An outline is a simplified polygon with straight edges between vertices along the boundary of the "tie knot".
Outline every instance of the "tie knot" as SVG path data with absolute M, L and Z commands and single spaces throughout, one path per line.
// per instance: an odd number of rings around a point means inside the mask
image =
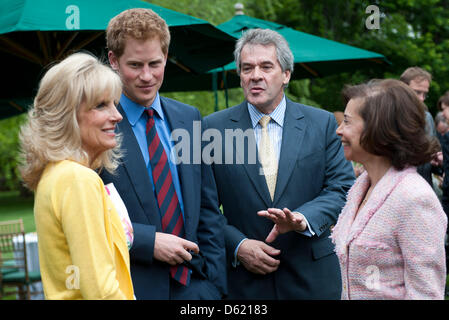
M 260 124 L 264 129 L 270 121 L 271 119 L 271 117 L 269 116 L 264 115 L 259 121 Z
M 152 118 L 154 114 L 154 110 L 153 108 L 144 109 L 146 110 L 146 112 L 150 118 Z

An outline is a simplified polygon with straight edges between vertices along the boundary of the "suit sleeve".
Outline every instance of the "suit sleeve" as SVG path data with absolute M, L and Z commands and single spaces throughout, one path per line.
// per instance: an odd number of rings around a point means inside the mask
M 235 261 L 234 253 L 237 247 L 243 239 L 248 237 L 235 227 L 227 223 L 227 219 L 224 215 L 220 213 L 221 217 L 222 232 L 224 236 L 225 255 L 223 263 L 221 269 L 226 270 L 222 268 L 224 268 L 226 260 L 226 254 L 229 261 Z M 218 208 L 221 204 L 221 200 L 219 198 L 213 169 L 212 158 L 206 158 L 209 157 L 213 157 L 213 154 L 202 154 L 203 166 L 205 172 L 204 179 L 208 180 L 205 184 L 203 188 L 203 192 L 205 192 L 205 199 L 208 199 L 208 201 L 216 201 Z M 209 128 L 207 117 L 203 118 L 202 125 L 203 132 Z M 203 141 L 203 149 L 207 144 L 207 142 Z
M 421 194 L 409 199 L 403 199 L 403 203 L 409 203 L 410 205 L 404 205 L 405 210 L 401 210 L 398 214 L 399 225 L 397 231 L 397 237 L 399 246 L 403 256 L 404 266 L 405 300 L 416 299 L 422 300 L 427 299 L 444 299 L 444 290 L 446 282 L 446 268 L 444 240 L 447 223 L 447 219 L 438 202 L 437 198 Z
M 135 261 L 139 261 L 140 263 L 151 264 L 153 261 L 156 230 L 156 226 L 152 225 L 137 223 L 132 223 L 134 235 L 134 240 L 132 246 L 130 250 L 130 256 L 131 260 Z
M 346 201 L 346 195 L 355 180 L 354 172 L 351 163 L 347 161 L 344 155 L 340 139 L 336 134 L 337 124 L 331 113 L 329 114 L 325 136 L 326 142 L 326 149 L 324 153 L 325 161 L 325 178 L 322 189 L 319 195 L 311 201 L 305 203 L 294 210 L 303 214 L 306 218 L 310 226 L 318 237 L 332 225 L 335 225 L 339 215 Z

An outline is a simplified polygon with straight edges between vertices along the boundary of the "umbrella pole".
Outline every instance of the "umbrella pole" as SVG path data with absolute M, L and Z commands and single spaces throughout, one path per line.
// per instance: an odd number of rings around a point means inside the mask
M 218 111 L 218 100 L 217 83 L 217 74 L 218 73 L 214 72 L 212 74 L 212 85 L 214 93 L 215 101 L 215 106 L 214 110 L 215 112 Z
M 226 108 L 229 108 L 228 94 L 227 77 L 227 73 L 224 69 L 223 67 L 222 79 L 223 78 L 224 87 L 226 103 Z

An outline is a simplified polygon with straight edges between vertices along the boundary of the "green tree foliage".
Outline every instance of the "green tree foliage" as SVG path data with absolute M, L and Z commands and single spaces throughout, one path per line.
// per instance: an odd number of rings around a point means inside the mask
M 264 0 L 263 4 L 264 8 L 269 7 L 271 14 L 268 14 L 268 10 L 263 10 L 264 16 L 258 15 L 258 5 L 261 2 L 254 2 L 254 10 L 252 4 L 247 1 L 229 0 L 150 0 L 149 2 L 180 12 L 194 16 L 205 20 L 215 25 L 225 22 L 232 18 L 235 13 L 234 5 L 238 2 L 245 4 L 245 14 L 261 18 L 270 20 L 270 17 L 276 17 L 275 12 L 280 9 L 278 4 L 273 3 L 269 0 Z M 175 99 L 194 106 L 198 108 L 204 116 L 216 111 L 215 107 L 218 102 L 218 110 L 235 105 L 242 102 L 244 98 L 241 88 L 228 89 L 226 100 L 225 92 L 221 90 L 216 93 L 208 91 L 200 92 L 191 92 L 187 93 L 183 92 L 164 93 L 165 96 Z M 292 99 L 299 102 L 319 107 L 321 106 L 310 98 L 310 80 L 292 81 L 286 93 Z
M 380 68 L 359 70 L 326 77 L 293 81 L 289 84 L 287 95 L 296 101 L 326 109 L 331 111 L 344 109 L 340 95 L 342 89 L 345 84 L 355 84 L 374 78 L 398 77 L 409 66 L 420 66 L 432 73 L 433 79 L 427 104 L 432 113 L 436 114 L 436 102 L 449 88 L 449 80 L 447 76 L 449 57 L 449 0 L 347 0 L 343 1 L 327 0 L 184 0 L 146 0 L 152 3 L 206 20 L 216 25 L 231 19 L 235 11 L 234 6 L 237 1 L 245 5 L 244 11 L 247 15 L 280 23 L 297 30 L 383 54 L 393 64 L 385 69 Z M 0 121 L 0 189 L 17 189 L 19 184 L 17 171 L 18 129 L 25 116 Z M 219 91 L 216 96 L 213 92 L 177 92 L 164 95 L 198 107 L 204 116 L 215 111 L 216 98 L 220 109 L 226 108 L 225 92 Z M 365 11 L 369 5 L 376 5 L 382 12 L 379 29 L 367 30 L 365 23 L 370 14 Z M 242 101 L 243 97 L 242 90 L 238 88 L 228 90 L 228 105 L 232 106 Z
M 214 25 L 220 24 L 232 18 L 235 10 L 234 7 L 236 0 L 146 0 L 146 1 L 157 5 L 202 19 L 207 21 Z M 203 116 L 205 116 L 216 111 L 216 105 L 219 110 L 226 108 L 226 99 L 225 92 L 222 90 L 216 93 L 209 91 L 185 92 L 179 92 L 163 93 L 164 96 L 175 99 L 194 106 L 198 108 Z M 237 88 L 228 90 L 228 107 L 241 102 L 243 98 L 243 94 L 241 89 Z
M 20 126 L 24 121 L 26 115 L 21 115 L 19 116 L 13 117 L 6 119 L 0 121 L 0 191 L 9 190 L 19 190 L 21 185 L 17 168 L 18 160 L 19 140 L 18 135 Z
M 234 14 L 234 4 L 239 1 L 233 0 L 143 0 L 172 10 L 173 10 L 199 18 L 210 22 L 215 25 L 220 24 L 230 19 Z
M 433 79 L 427 103 L 431 113 L 436 114 L 436 102 L 449 88 L 449 80 L 446 76 L 448 67 L 449 55 L 449 0 L 347 0 L 343 1 L 327 0 L 306 1 L 302 0 L 151 0 L 150 2 L 207 20 L 214 24 L 219 24 L 233 17 L 235 2 L 242 2 L 245 7 L 244 12 L 248 15 L 286 25 L 297 30 L 383 54 L 393 64 L 389 67 L 358 70 L 326 77 L 292 82 L 287 92 L 288 96 L 297 101 L 306 101 L 310 104 L 330 110 L 343 110 L 340 93 L 345 84 L 353 84 L 363 82 L 373 78 L 398 78 L 407 67 L 419 66 L 431 72 Z M 211 92 L 200 93 L 174 93 L 169 96 L 185 101 L 199 107 L 205 116 L 214 110 L 215 98 Z M 380 28 L 369 30 L 364 23 L 371 14 L 365 10 L 370 5 L 376 5 L 381 13 Z M 221 92 L 219 99 L 220 109 L 226 107 Z M 237 97 L 242 97 L 240 89 L 234 89 L 237 93 L 231 94 Z M 306 90 L 298 90 L 306 86 L 310 87 Z M 299 91 L 303 95 L 297 95 Z
M 359 70 L 355 72 L 341 74 L 318 79 L 312 79 L 310 86 L 310 99 L 327 109 L 334 110 L 344 110 L 340 98 L 340 92 L 345 84 L 357 83 L 374 78 L 399 78 L 400 74 L 409 66 L 420 66 L 434 75 L 427 104 L 432 113 L 436 114 L 436 103 L 440 96 L 449 89 L 449 80 L 446 75 L 448 67 L 449 55 L 449 0 L 384 0 L 380 1 L 352 0 L 339 1 L 329 0 L 306 1 L 290 0 L 267 0 L 261 1 L 247 0 L 246 5 L 249 11 L 253 12 L 254 16 L 283 24 L 295 29 L 383 54 L 393 63 L 388 69 Z M 371 13 L 366 13 L 366 8 L 370 5 L 376 5 L 381 11 L 380 28 L 370 30 L 366 28 L 365 22 Z

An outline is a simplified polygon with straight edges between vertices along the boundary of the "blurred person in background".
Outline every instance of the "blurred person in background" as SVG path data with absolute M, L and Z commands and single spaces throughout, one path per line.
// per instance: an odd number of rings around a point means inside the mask
M 442 135 L 440 141 L 442 147 L 443 169 L 443 180 L 441 190 L 442 188 L 442 195 L 441 200 L 443 208 L 448 218 L 449 218 L 449 136 L 446 131 L 446 133 Z M 449 122 L 449 90 L 442 96 L 441 96 L 437 104 L 438 108 L 442 113 L 447 122 Z M 446 266 L 449 267 L 449 235 L 447 232 L 446 237 Z M 446 296 L 449 295 L 447 287 L 446 289 Z M 444 123 L 443 119 L 441 122 Z
M 448 120 L 445 116 L 442 111 L 441 111 L 437 113 L 435 117 L 435 125 L 437 133 L 437 136 L 441 144 L 441 140 L 444 135 L 449 131 L 449 122 Z
M 401 81 L 408 85 L 415 93 L 421 102 L 425 112 L 426 128 L 425 132 L 432 137 L 437 135 L 433 118 L 427 107 L 424 103 L 428 95 L 429 90 L 432 79 L 432 77 L 430 73 L 423 69 L 415 66 L 407 68 L 401 75 L 399 79 Z M 430 185 L 433 186 L 432 174 L 432 170 L 434 170 L 433 165 L 441 166 L 443 162 L 438 162 L 438 155 L 437 152 L 433 158 L 427 163 L 418 166 L 417 170 Z M 432 159 L 435 162 L 431 163 Z

